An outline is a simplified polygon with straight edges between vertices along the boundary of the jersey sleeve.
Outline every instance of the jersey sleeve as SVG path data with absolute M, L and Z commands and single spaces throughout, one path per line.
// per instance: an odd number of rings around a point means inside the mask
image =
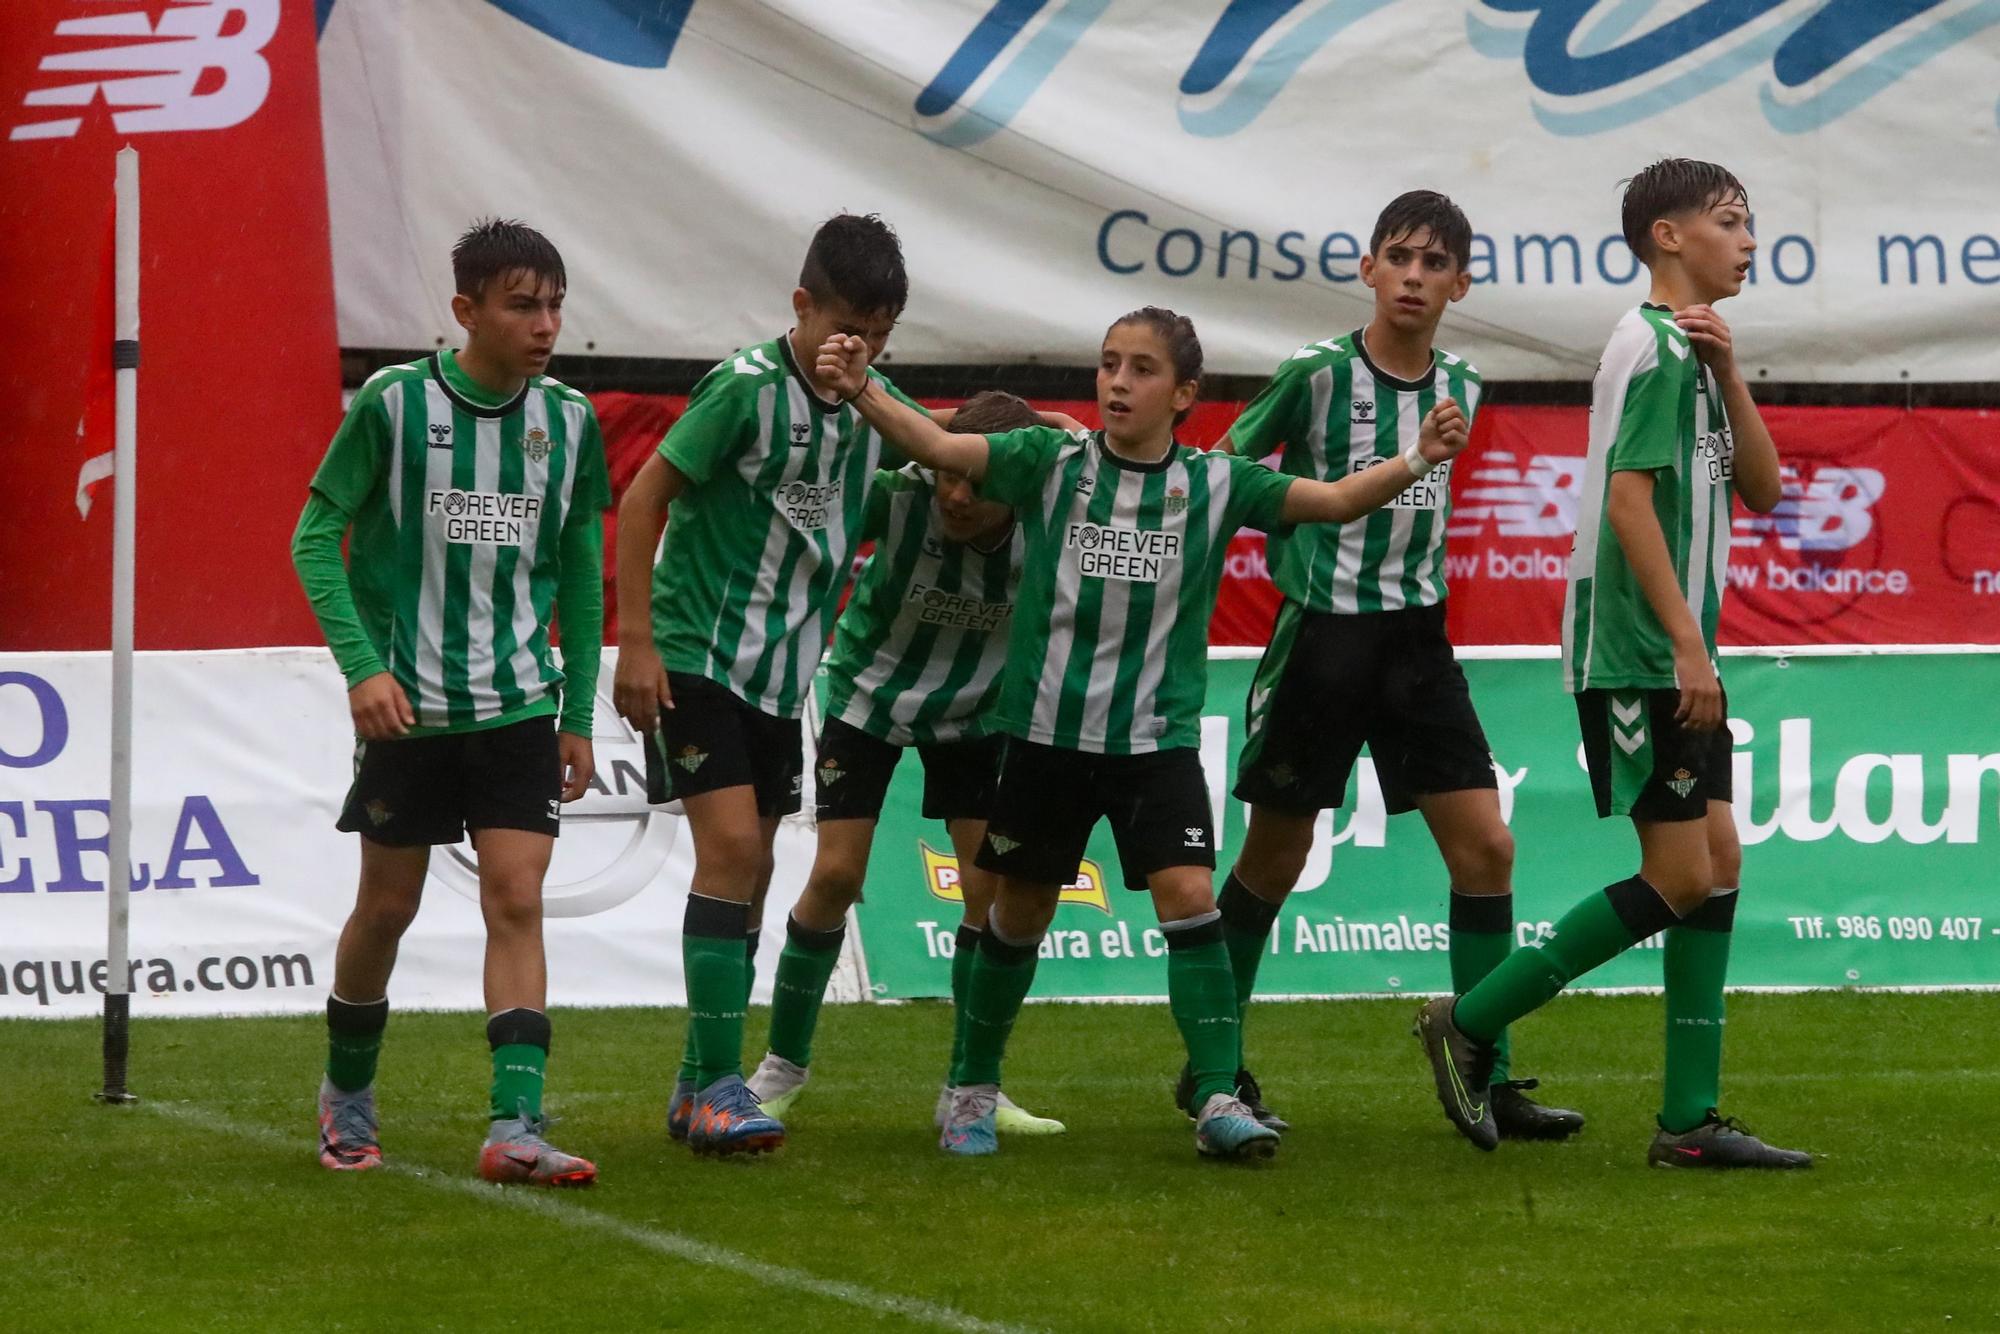
M 310 489 L 350 519 L 387 476 L 395 442 L 382 388 L 372 383 L 363 386 L 351 404 L 310 484 Z
M 1679 455 L 1681 376 L 1675 373 L 1678 364 L 1663 364 L 1659 356 L 1657 343 L 1637 361 L 1626 383 L 1617 430 L 1609 451 L 1607 471 L 1650 471 L 1673 467 Z
M 584 414 L 581 437 L 577 444 L 577 475 L 567 522 L 577 522 L 580 515 L 588 513 L 600 514 L 611 507 L 613 499 L 608 473 L 607 456 L 599 422 L 593 407 L 584 399 Z
M 1229 428 L 1232 452 L 1246 458 L 1256 460 L 1266 458 L 1281 446 L 1302 439 L 1308 434 L 1311 403 L 1311 388 L 1308 376 L 1294 369 L 1296 362 L 1288 361 L 1279 367 L 1273 377 Z
M 1039 494 L 1043 481 L 1063 448 L 1078 437 L 1057 428 L 1037 426 L 986 436 L 989 452 L 986 474 L 979 487 L 981 495 L 1012 505 L 1027 505 Z
M 1266 467 L 1249 457 L 1233 454 L 1230 458 L 1232 511 L 1230 518 L 1232 527 L 1251 527 L 1270 532 L 1281 528 L 1285 496 L 1298 478 Z
M 755 409 L 746 403 L 744 392 L 736 386 L 748 377 L 738 375 L 732 362 L 725 362 L 712 369 L 696 386 L 686 410 L 668 431 L 656 452 L 694 483 L 707 483 L 722 463 L 746 446 L 754 426 Z
M 564 674 L 560 730 L 587 738 L 591 735 L 603 635 L 604 581 L 603 513 L 612 503 L 604 447 L 596 415 L 586 402 L 576 459 L 577 472 L 560 544 L 561 567 L 555 596 Z
M 861 541 L 878 541 L 886 535 L 892 500 L 896 494 L 915 489 L 920 483 L 906 471 L 881 469 L 874 474 L 864 512 L 860 537 Z

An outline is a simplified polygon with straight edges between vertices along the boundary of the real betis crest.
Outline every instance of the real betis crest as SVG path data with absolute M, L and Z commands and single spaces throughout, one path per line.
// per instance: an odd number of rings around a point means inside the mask
M 674 762 L 690 774 L 695 773 L 708 758 L 708 753 L 690 745 L 683 747 L 674 758 Z
M 1673 778 L 1667 781 L 1667 786 L 1678 796 L 1685 800 L 1690 794 L 1696 781 L 1686 768 L 1682 768 L 1677 770 Z
M 551 451 L 551 443 L 547 433 L 542 427 L 533 427 L 526 432 L 523 438 L 522 449 L 529 459 L 537 463 L 545 462 Z
M 1165 499 L 1165 512 L 1175 514 L 1184 512 L 1187 505 L 1187 498 L 1185 490 L 1177 485 L 1167 491 Z
M 1016 840 L 1000 835 L 988 833 L 988 842 L 998 854 L 1004 855 L 1020 847 L 1020 843 Z

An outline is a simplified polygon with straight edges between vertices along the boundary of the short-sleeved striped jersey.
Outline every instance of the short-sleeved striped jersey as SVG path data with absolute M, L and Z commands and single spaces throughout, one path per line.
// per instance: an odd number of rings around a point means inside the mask
M 1023 540 L 1017 523 L 990 552 L 945 538 L 934 500 L 935 475 L 913 463 L 899 472 L 879 473 L 862 533 L 877 543 L 839 620 L 823 677 L 823 712 L 893 745 L 928 744 L 975 738 L 994 730 L 994 713 L 1022 565 Z
M 653 586 L 654 635 L 666 669 L 714 680 L 763 713 L 798 718 L 831 630 L 839 592 L 846 583 L 881 450 L 880 438 L 849 404 L 830 404 L 815 394 L 794 359 L 786 336 L 739 351 L 710 371 L 695 388 L 686 410 L 658 448 L 691 483 L 673 503 Z M 871 370 L 872 375 L 906 404 L 911 402 Z
M 1446 395 L 1458 403 L 1470 424 L 1483 390 L 1478 370 L 1452 353 L 1435 350 L 1432 371 L 1417 381 L 1401 380 L 1377 368 L 1369 357 L 1360 331 L 1302 347 L 1277 369 L 1272 380 L 1230 428 L 1235 453 L 1261 459 L 1284 445 L 1281 472 L 1330 482 L 1395 459 L 1417 438 L 1423 417 Z M 1317 612 L 1355 613 L 1434 605 L 1446 597 L 1444 550 L 1450 507 L 1450 462 L 1413 483 L 1383 509 L 1344 525 L 1310 525 L 1271 535 L 1266 552 L 1275 586 L 1289 599 Z
M 1730 543 L 1733 487 L 1733 438 L 1716 382 L 1667 308 L 1646 304 L 1627 313 L 1614 330 L 1595 375 L 1587 456 L 1562 624 L 1565 684 L 1570 691 L 1618 687 L 1667 688 L 1677 685 L 1671 641 L 1647 600 L 1605 516 L 1611 475 L 1619 470 L 1654 472 L 1653 504 L 1679 584 L 1713 658 Z
M 1001 692 L 999 726 L 1009 734 L 1042 744 L 1095 753 L 1130 754 L 1197 745 L 1206 681 L 1208 629 L 1230 536 L 1241 526 L 1276 528 L 1292 480 L 1247 459 L 1175 445 L 1157 463 L 1139 464 L 1111 453 L 1100 434 L 1036 427 L 988 437 L 991 452 L 982 492 L 1016 506 L 1025 541 L 1024 566 Z
M 481 390 L 446 352 L 377 371 L 357 392 L 311 487 L 351 517 L 349 582 L 362 627 L 413 706 L 419 733 L 473 729 L 554 711 L 563 677 L 550 647 L 549 630 L 560 573 L 560 541 L 566 523 L 593 521 L 610 502 L 603 445 L 593 408 L 582 394 L 547 376 L 534 377 L 504 402 Z

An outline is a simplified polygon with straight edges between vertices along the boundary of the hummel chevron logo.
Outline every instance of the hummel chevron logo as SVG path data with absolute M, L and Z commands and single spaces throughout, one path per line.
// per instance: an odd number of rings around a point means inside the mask
M 1637 724 L 1643 709 L 1643 701 L 1637 698 L 1625 703 L 1613 696 L 1610 706 L 1614 721 L 1612 732 L 1613 739 L 1622 751 L 1629 756 L 1636 752 L 1646 741 L 1645 729 Z
M 1259 688 L 1253 687 L 1249 701 L 1249 712 L 1254 715 L 1262 712 L 1271 690 L 1269 686 Z

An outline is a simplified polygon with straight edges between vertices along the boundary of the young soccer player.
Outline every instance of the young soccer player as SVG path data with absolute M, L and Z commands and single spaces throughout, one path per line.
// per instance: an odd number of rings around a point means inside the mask
M 825 670 L 816 780 L 818 845 L 813 869 L 787 923 L 787 941 L 775 976 L 768 1053 L 748 1083 L 766 1113 L 783 1119 L 805 1086 L 818 1010 L 844 938 L 845 915 L 861 895 L 877 820 L 895 767 L 907 749 L 914 746 L 924 765 L 923 816 L 944 821 L 958 861 L 964 909 L 952 963 L 955 1064 L 963 1050 L 965 984 L 992 899 L 993 877 L 975 864 L 997 783 L 1002 738 L 993 724 L 1022 559 L 1021 531 L 1009 506 L 977 497 L 968 478 L 911 465 L 898 472 L 878 474 L 861 535 L 878 543 L 839 619 Z M 1040 416 L 1018 397 L 991 391 L 973 397 L 950 418 L 954 432 L 1001 433 L 1040 424 Z M 1027 1134 L 1061 1133 L 1062 1123 L 1032 1115 L 1003 1098 L 995 1115 L 1000 1130 Z
M 690 1021 L 684 1060 L 669 1106 L 668 1132 L 702 1154 L 756 1153 L 782 1145 L 783 1124 L 760 1109 L 741 1076 L 742 1033 L 756 943 L 752 914 L 768 886 L 777 822 L 799 808 L 803 762 L 799 718 L 858 542 L 882 444 L 876 431 L 813 376 L 813 357 L 828 337 L 853 336 L 879 355 L 905 305 L 909 284 L 894 231 L 875 216 L 838 215 L 812 237 L 792 299 L 795 323 L 790 332 L 727 357 L 698 383 L 684 414 L 635 477 L 620 505 L 617 544 L 620 652 L 613 691 L 619 712 L 645 735 L 655 730 L 672 795 L 682 800 L 695 845 L 695 864 L 682 933 Z M 881 392 L 909 404 L 884 379 Z
M 1212 886 L 1214 858 L 1210 807 L 1197 747 L 1206 680 L 1206 635 L 1229 536 L 1240 526 L 1350 521 L 1392 498 L 1464 445 L 1464 418 L 1456 404 L 1442 400 L 1404 446 L 1398 464 L 1329 483 L 1287 477 L 1239 457 L 1187 449 L 1172 437 L 1197 397 L 1202 355 L 1193 324 L 1170 311 L 1148 307 L 1114 322 L 1101 346 L 1097 387 L 1105 428 L 1096 434 L 1038 427 L 989 436 L 952 433 L 897 402 L 866 373 L 867 346 L 857 338 L 832 338 L 819 355 L 825 374 L 892 443 L 925 465 L 974 478 L 986 496 L 1015 506 L 1025 534 L 1024 570 L 1001 692 L 998 724 L 1008 734 L 999 789 L 978 864 L 1001 878 L 966 987 L 966 1028 L 941 1146 L 952 1154 L 992 1154 L 1003 1049 L 1035 970 L 1037 948 L 1098 819 L 1110 819 L 1129 888 L 1149 890 L 1168 945 L 1168 992 L 1194 1074 L 1197 1150 L 1220 1157 L 1269 1157 L 1278 1140 L 1235 1095 L 1239 1015 Z
M 1663 1166 L 1804 1168 L 1812 1156 L 1768 1145 L 1717 1112 L 1726 966 L 1742 857 L 1731 806 L 1731 743 L 1715 645 L 1730 539 L 1732 490 L 1755 512 L 1769 512 L 1780 500 L 1779 459 L 1735 359 L 1731 332 L 1712 304 L 1739 292 L 1755 251 L 1745 189 L 1731 173 L 1711 163 L 1667 158 L 1629 180 L 1622 203 L 1623 236 L 1652 275 L 1649 301 L 1624 315 L 1611 336 L 1595 378 L 1588 456 L 1562 624 L 1565 688 L 1575 696 L 1598 815 L 1630 817 L 1640 846 L 1639 872 L 1583 899 L 1562 918 L 1548 938 L 1513 953 L 1461 996 L 1426 1003 L 1417 1023 L 1446 1115 L 1475 1146 L 1490 1150 L 1498 1143 L 1488 1086 L 1499 1033 L 1599 964 L 1664 929 L 1666 1048 L 1664 1099 L 1647 1159 Z
M 1305 868 L 1318 812 L 1341 804 L 1360 747 L 1367 743 L 1391 814 L 1420 810 L 1444 861 L 1449 880 L 1450 965 L 1454 990 L 1468 989 L 1510 951 L 1514 842 L 1501 816 L 1490 750 L 1445 629 L 1445 538 L 1450 515 L 1449 468 L 1439 468 L 1360 521 L 1274 532 L 1267 545 L 1273 580 L 1285 597 L 1247 699 L 1246 734 L 1234 795 L 1251 806 L 1245 841 L 1217 899 L 1240 1005 L 1247 1006 L 1276 915 Z M 1283 446 L 1282 472 L 1329 481 L 1393 462 L 1441 396 L 1457 401 L 1470 424 L 1483 389 L 1477 369 L 1433 342 L 1440 317 L 1469 291 L 1472 229 L 1462 210 L 1442 193 L 1416 189 L 1393 200 L 1379 215 L 1359 271 L 1375 298 L 1367 327 L 1298 349 L 1233 425 L 1223 448 L 1259 459 Z M 1536 1081 L 1508 1079 L 1508 1038 L 1497 1034 L 1491 1098 L 1495 1121 L 1504 1138 L 1562 1139 L 1582 1128 L 1581 1115 L 1539 1105 L 1526 1092 Z M 1238 1092 L 1266 1124 L 1283 1130 L 1247 1070 L 1238 1072 Z M 1184 1071 L 1176 1097 L 1191 1116 L 1192 1075 Z
M 580 798 L 593 775 L 591 727 L 602 632 L 602 512 L 611 503 L 602 440 L 588 400 L 544 373 L 560 332 L 566 277 L 562 258 L 543 235 L 515 221 L 477 222 L 453 247 L 454 315 L 467 334 L 464 349 L 377 371 L 358 392 L 316 475 L 293 541 L 294 565 L 347 684 L 357 742 L 355 775 L 337 827 L 360 835 L 361 869 L 356 905 L 340 936 L 328 1009 L 329 1054 L 319 1099 L 321 1163 L 333 1170 L 363 1170 L 380 1164 L 373 1082 L 389 1006 L 385 995 L 400 939 L 418 909 L 432 845 L 473 839 L 487 936 L 484 983 L 493 1066 L 489 1131 L 478 1172 L 487 1180 L 573 1187 L 595 1180 L 594 1164 L 554 1148 L 543 1137 L 542 1091 L 550 1041 L 542 931 L 542 885 L 559 829 L 558 804 Z M 560 668 L 551 647 L 552 613 L 563 637 Z

